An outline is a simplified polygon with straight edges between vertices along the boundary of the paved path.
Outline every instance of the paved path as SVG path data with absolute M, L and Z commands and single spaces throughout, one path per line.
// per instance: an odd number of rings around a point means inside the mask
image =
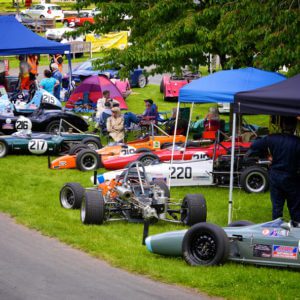
M 213 299 L 189 290 L 170 285 L 158 283 L 141 276 L 134 275 L 110 266 L 104 262 L 63 244 L 54 239 L 46 237 L 35 231 L 30 230 L 23 226 L 16 224 L 14 220 L 0 213 L 0 300 L 44 300 L 53 299 L 62 300 L 66 299 L 71 300 L 101 299 L 105 300 L 134 299 L 142 300 L 169 299 L 191 300 L 198 299 Z

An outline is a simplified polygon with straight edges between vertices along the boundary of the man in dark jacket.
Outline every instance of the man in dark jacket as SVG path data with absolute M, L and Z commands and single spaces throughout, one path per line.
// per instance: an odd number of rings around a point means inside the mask
M 248 155 L 257 154 L 270 157 L 272 163 L 269 170 L 270 190 L 272 205 L 272 217 L 275 219 L 283 216 L 283 208 L 286 199 L 290 215 L 294 226 L 300 226 L 300 138 L 294 135 L 297 122 L 296 118 L 290 117 L 282 117 L 282 134 L 272 134 L 254 142 L 252 145 Z

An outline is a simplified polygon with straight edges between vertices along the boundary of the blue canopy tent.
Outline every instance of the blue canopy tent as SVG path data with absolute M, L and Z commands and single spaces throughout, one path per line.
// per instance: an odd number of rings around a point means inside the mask
M 192 103 L 190 118 L 191 119 L 193 107 L 194 103 L 217 103 L 219 102 L 234 103 L 234 95 L 239 92 L 255 89 L 280 82 L 286 79 L 285 76 L 278 73 L 265 71 L 250 67 L 248 68 L 220 71 L 199 79 L 193 81 L 179 90 L 179 99 L 177 109 L 177 116 L 175 124 L 175 133 L 177 129 L 179 109 L 180 103 Z M 231 223 L 232 217 L 232 203 L 233 181 L 233 173 L 235 144 L 233 141 L 231 152 L 231 166 L 230 181 L 229 202 L 228 223 Z M 233 117 L 233 125 L 232 140 L 235 141 L 236 123 L 236 115 L 234 112 Z M 171 164 L 173 160 L 174 146 L 173 144 Z M 189 129 L 188 127 L 187 137 L 189 133 Z M 175 143 L 175 137 L 173 143 Z
M 0 54 L 1 56 L 29 54 L 70 54 L 70 45 L 56 42 L 48 40 L 38 35 L 27 28 L 18 21 L 16 19 L 14 16 L 0 16 Z

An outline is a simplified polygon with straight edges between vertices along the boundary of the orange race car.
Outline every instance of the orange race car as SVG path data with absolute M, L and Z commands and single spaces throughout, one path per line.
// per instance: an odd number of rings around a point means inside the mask
M 152 135 L 153 136 L 148 136 L 142 139 L 132 141 L 125 144 L 119 144 L 111 146 L 107 146 L 97 150 L 96 151 L 88 149 L 85 145 L 76 145 L 70 149 L 69 155 L 59 157 L 50 163 L 49 160 L 49 168 L 54 169 L 72 169 L 77 168 L 82 171 L 87 171 L 94 170 L 98 168 L 103 166 L 103 161 L 114 156 L 124 156 L 132 154 L 139 153 L 148 152 L 165 148 L 169 146 L 173 143 L 173 136 L 165 135 L 158 136 Z M 185 136 L 181 135 L 176 135 L 175 140 L 176 143 L 184 143 L 186 138 Z

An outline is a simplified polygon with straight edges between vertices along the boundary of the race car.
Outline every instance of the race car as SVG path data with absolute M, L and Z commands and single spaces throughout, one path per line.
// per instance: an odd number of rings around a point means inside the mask
M 184 86 L 194 79 L 197 79 L 201 76 L 197 73 L 183 73 L 182 76 L 172 75 L 173 76 L 165 75 L 163 77 L 160 86 L 160 92 L 164 94 L 164 101 L 178 101 L 179 90 Z
M 90 134 L 66 133 L 61 132 L 57 134 L 50 134 L 42 132 L 38 132 L 32 133 L 29 126 L 26 130 L 23 129 L 11 135 L 5 136 L 0 136 L 0 158 L 4 157 L 8 154 L 32 154 L 41 155 L 39 154 L 57 155 L 62 154 L 68 152 L 71 147 L 80 143 L 85 145 L 91 149 L 97 149 L 102 147 L 101 142 L 98 136 Z M 21 118 L 17 121 L 16 126 L 18 127 L 19 123 L 23 122 L 26 118 Z
M 82 171 L 88 171 L 96 169 L 103 166 L 103 163 L 106 158 L 114 159 L 122 157 L 130 157 L 132 153 L 138 153 L 151 152 L 151 150 L 157 150 L 173 142 L 173 136 L 163 135 L 157 136 L 153 134 L 142 139 L 131 141 L 126 144 L 118 143 L 114 145 L 109 145 L 101 149 L 94 151 L 89 150 L 83 145 L 79 145 L 71 149 L 68 155 L 60 157 L 51 162 L 49 167 L 52 169 L 70 169 L 77 168 Z M 184 143 L 186 138 L 182 135 L 177 135 L 175 138 L 176 143 Z
M 78 26 L 83 26 L 87 24 L 93 24 L 95 23 L 93 15 L 92 15 L 87 12 L 82 12 L 80 13 L 79 13 L 75 16 L 65 17 L 63 21 L 64 26 L 68 27 L 69 26 L 72 24 L 72 25 L 77 27 Z M 73 23 L 75 24 L 73 25 L 72 23 Z
M 200 151 L 194 153 L 191 159 L 183 160 L 174 160 L 172 163 L 169 161 L 145 166 L 145 170 L 150 181 L 154 181 L 158 180 L 166 182 L 172 187 L 181 186 L 228 186 L 230 181 L 230 163 L 231 159 L 230 155 L 221 155 L 215 160 L 208 157 L 205 152 Z M 261 160 L 257 158 L 249 158 L 245 159 L 243 155 L 235 155 L 234 176 L 234 182 L 235 186 L 243 188 L 247 193 L 258 193 L 267 191 L 269 186 L 268 174 L 267 170 L 270 162 L 267 160 Z M 112 171 L 97 175 L 97 181 L 99 184 L 112 179 L 116 178 L 122 174 L 125 170 L 120 170 Z M 94 182 L 94 178 L 92 178 L 92 182 Z
M 159 220 L 170 221 L 178 223 L 182 223 L 189 226 L 206 220 L 206 207 L 203 207 L 202 197 L 200 197 L 196 194 L 187 196 L 183 199 L 182 203 L 172 202 L 170 198 L 170 193 L 168 188 L 164 182 L 160 181 L 151 182 L 148 178 L 142 163 L 136 162 L 131 165 L 118 179 L 103 183 L 94 188 L 84 189 L 79 183 L 66 183 L 60 191 L 60 203 L 63 208 L 72 209 L 81 208 L 80 218 L 83 224 L 102 224 L 107 221 L 112 220 L 126 220 L 130 222 L 142 222 L 146 220 L 153 223 Z
M 129 163 L 137 160 L 141 161 L 145 165 L 151 164 L 154 161 L 158 161 L 162 162 L 166 161 L 170 161 L 172 157 L 172 148 L 169 143 L 169 147 L 165 149 L 155 151 L 155 153 L 136 153 L 130 154 L 126 156 L 112 157 L 102 157 L 102 162 L 104 167 L 109 170 L 116 170 L 125 168 Z M 192 159 L 194 154 L 198 152 L 204 152 L 207 156 L 211 158 L 215 155 L 215 159 L 220 155 L 226 154 L 230 151 L 231 147 L 231 141 L 225 141 L 220 143 L 203 146 L 202 147 L 201 143 L 188 143 L 186 148 L 179 145 L 175 146 L 173 160 L 188 160 Z M 240 142 L 236 143 L 237 150 L 239 153 L 247 151 L 252 143 L 246 142 L 247 143 Z
M 211 223 L 202 222 L 194 225 L 190 229 L 163 233 L 147 237 L 145 243 L 148 250 L 153 253 L 162 255 L 183 257 L 188 264 L 194 266 L 210 266 L 223 264 L 228 260 L 236 262 L 276 267 L 283 267 L 300 268 L 300 247 L 299 243 L 300 237 L 300 228 L 293 226 L 292 222 L 287 223 L 280 219 L 277 219 L 266 223 L 256 224 L 246 221 L 236 221 L 223 228 Z

